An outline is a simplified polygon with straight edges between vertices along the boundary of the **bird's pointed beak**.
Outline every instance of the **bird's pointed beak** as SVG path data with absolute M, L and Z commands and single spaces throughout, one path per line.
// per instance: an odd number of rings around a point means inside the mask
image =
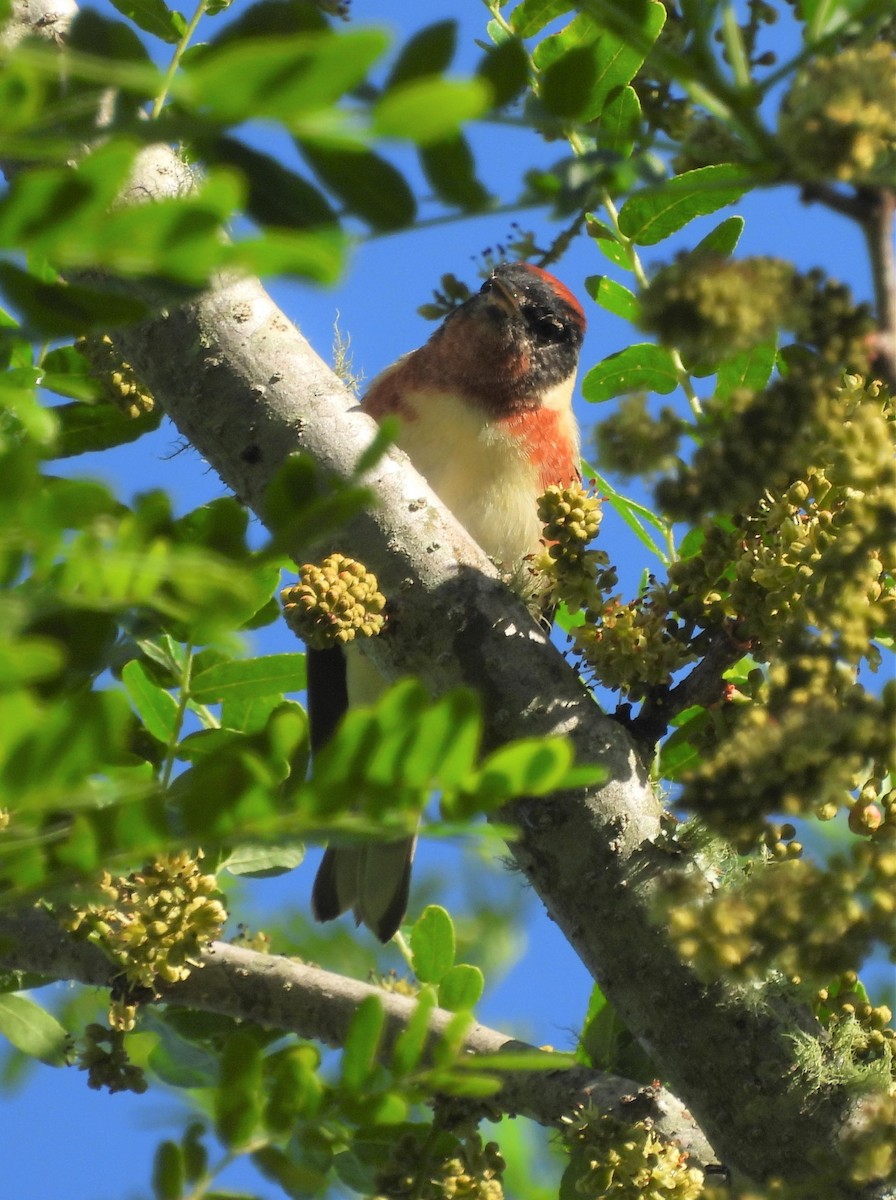
M 491 285 L 487 293 L 488 301 L 512 318 L 519 315 L 520 299 L 516 291 L 498 277 L 492 277 L 490 281 Z

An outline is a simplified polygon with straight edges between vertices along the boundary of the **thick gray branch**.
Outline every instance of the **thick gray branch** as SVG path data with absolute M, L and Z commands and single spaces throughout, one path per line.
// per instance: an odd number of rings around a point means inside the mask
M 417 1001 L 286 958 L 258 953 L 218 941 L 203 956 L 202 965 L 185 980 L 164 990 L 164 1001 L 262 1024 L 336 1047 L 344 1045 L 351 1020 L 362 1000 L 372 995 L 380 999 L 386 1018 L 379 1058 L 388 1064 L 395 1041 L 412 1015 Z M 693 1120 L 676 1099 L 659 1086 L 644 1087 L 620 1077 L 585 1068 L 560 1068 L 540 1071 L 506 1071 L 502 1088 L 492 1101 L 503 1112 L 528 1116 L 544 1125 L 556 1126 L 579 1104 L 592 1104 L 597 1111 L 614 1115 L 625 1121 L 652 1119 L 658 1133 L 688 1153 L 694 1163 L 708 1164 L 715 1157 Z M 115 972 L 113 965 L 93 946 L 64 932 L 47 913 L 34 910 L 0 917 L 0 965 L 97 986 L 110 986 Z M 494 1030 L 475 1023 L 464 1038 L 464 1051 L 475 1056 L 534 1050 Z M 456 1014 L 435 1008 L 429 1023 L 435 1039 Z

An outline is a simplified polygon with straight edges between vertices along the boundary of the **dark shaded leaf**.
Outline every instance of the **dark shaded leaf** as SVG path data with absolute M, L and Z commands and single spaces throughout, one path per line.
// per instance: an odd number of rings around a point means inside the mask
M 385 90 L 389 90 L 423 77 L 441 74 L 450 65 L 455 53 L 457 33 L 457 23 L 453 20 L 443 20 L 425 27 L 413 35 L 404 45 L 386 80 Z
M 103 450 L 135 441 L 144 434 L 154 431 L 161 423 L 163 415 L 160 406 L 133 418 L 115 404 L 107 403 L 92 405 L 74 403 L 55 407 L 53 412 L 58 421 L 58 430 L 47 455 L 49 459 L 64 458 Z
M 488 83 L 492 91 L 492 103 L 497 109 L 509 103 L 522 93 L 529 84 L 529 62 L 527 53 L 521 41 L 515 38 L 508 38 L 498 45 L 489 49 L 477 68 L 477 75 Z
M 416 203 L 411 189 L 400 172 L 383 158 L 363 148 L 342 148 L 315 146 L 306 143 L 301 146 L 303 154 L 323 183 L 339 197 L 350 211 L 361 218 L 375 230 L 384 231 L 403 228 L 412 223 L 416 213 Z
M 328 201 L 315 186 L 270 156 L 252 148 L 234 138 L 222 137 L 211 143 L 204 143 L 205 159 L 235 167 L 243 174 L 247 188 L 246 213 L 259 224 L 298 229 L 308 229 L 317 226 L 335 224 L 337 219 Z

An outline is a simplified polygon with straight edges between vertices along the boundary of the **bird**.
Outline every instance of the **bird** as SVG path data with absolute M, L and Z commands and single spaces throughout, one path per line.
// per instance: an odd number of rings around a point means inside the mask
M 567 286 L 543 269 L 522 261 L 498 265 L 477 292 L 453 310 L 423 346 L 403 356 L 374 379 L 360 405 L 375 420 L 393 414 L 401 418 L 398 443 L 430 486 L 500 570 L 511 576 L 523 570 L 527 559 L 542 548 L 543 531 L 536 500 L 549 485 L 569 485 L 579 478 L 579 431 L 572 409 L 576 372 L 587 320 L 581 306 Z M 392 842 L 326 848 L 312 889 L 312 913 L 319 922 L 334 919 L 349 910 L 385 944 L 396 933 L 406 913 L 416 838 L 411 835 Z M 359 653 L 335 648 L 308 651 L 308 696 L 312 756 L 331 738 L 348 704 L 372 703 L 386 686 L 371 663 Z

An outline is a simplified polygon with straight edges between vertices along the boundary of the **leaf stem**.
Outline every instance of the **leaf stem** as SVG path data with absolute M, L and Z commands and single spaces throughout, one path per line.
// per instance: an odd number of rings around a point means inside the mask
M 205 13 L 208 0 L 200 0 L 182 36 L 176 46 L 167 70 L 163 78 L 162 85 L 151 110 L 151 118 L 156 119 L 160 114 L 163 108 L 183 55 L 202 17 Z
M 179 694 L 174 733 L 167 747 L 161 774 L 161 783 L 164 789 L 169 785 L 176 757 L 183 722 L 189 702 L 192 665 L 193 647 L 191 643 L 187 643 L 184 648 L 184 657 L 180 680 Z

